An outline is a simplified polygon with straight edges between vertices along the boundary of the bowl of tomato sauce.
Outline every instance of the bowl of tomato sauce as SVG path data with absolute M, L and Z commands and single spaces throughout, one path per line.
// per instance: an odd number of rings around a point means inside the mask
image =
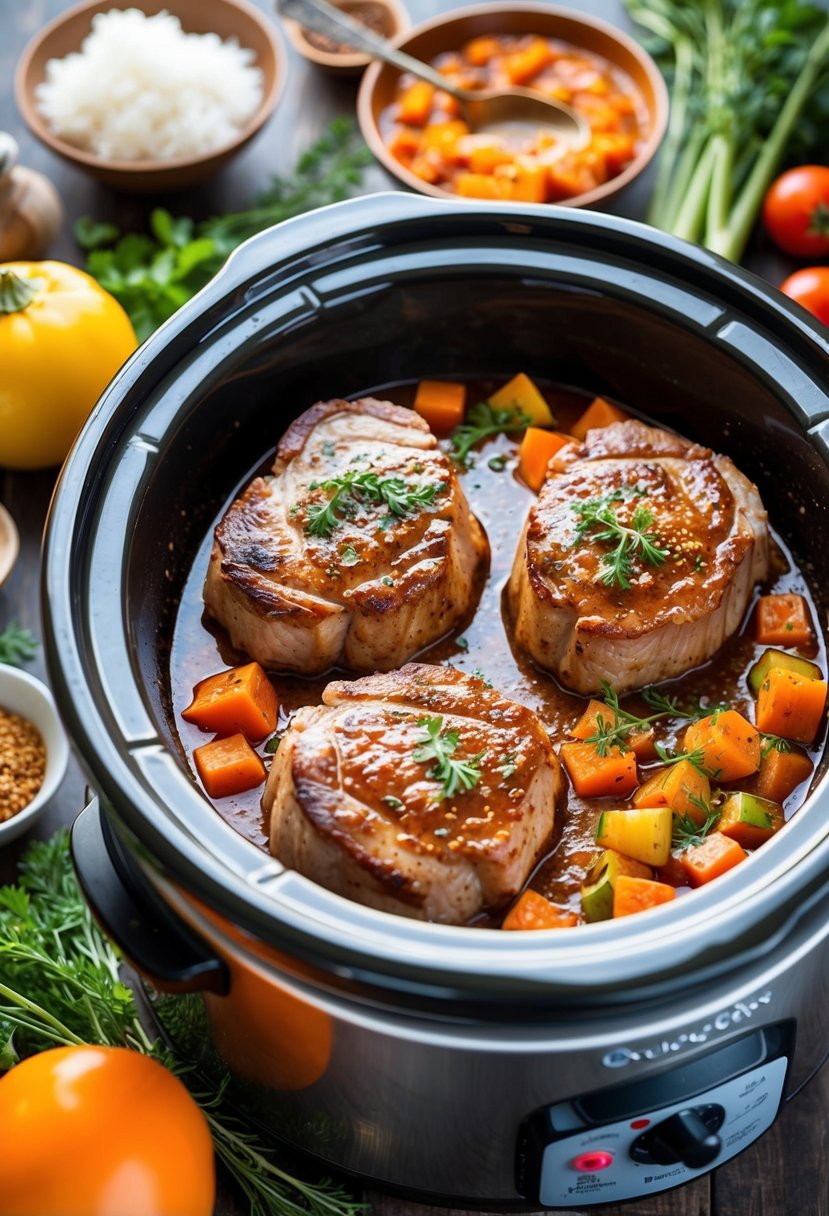
M 470 89 L 525 87 L 565 103 L 586 118 L 590 139 L 578 148 L 545 130 L 525 131 L 512 139 L 497 132 L 471 132 L 453 96 L 377 60 L 365 72 L 358 95 L 358 118 L 365 139 L 382 165 L 408 187 L 431 196 L 486 199 L 492 201 L 597 205 L 630 184 L 651 160 L 665 134 L 669 101 L 663 78 L 650 56 L 635 40 L 608 23 L 566 8 L 538 4 L 504 5 L 487 3 L 457 10 L 418 25 L 396 39 L 396 46 L 436 68 L 449 81 Z

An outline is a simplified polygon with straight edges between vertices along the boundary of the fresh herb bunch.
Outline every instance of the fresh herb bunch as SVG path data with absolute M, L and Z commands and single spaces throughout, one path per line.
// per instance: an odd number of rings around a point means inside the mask
M 353 516 L 360 504 L 386 505 L 391 517 L 401 518 L 433 503 L 437 495 L 446 489 L 445 482 L 411 484 L 399 476 L 383 477 L 369 470 L 354 471 L 320 482 L 312 482 L 309 488 L 313 490 L 320 488 L 332 494 L 326 502 L 309 506 L 306 511 L 307 522 L 305 530 L 310 536 L 329 538 L 345 517 Z M 353 559 L 346 558 L 344 564 L 356 564 Z M 381 527 L 387 526 L 391 520 L 383 519 Z
M 22 663 L 33 659 L 36 655 L 39 643 L 28 630 L 19 626 L 17 622 L 11 621 L 0 634 L 0 663 L 18 666 Z
M 142 1025 L 133 992 L 120 978 L 120 956 L 95 923 L 80 893 L 69 856 L 67 831 L 61 831 L 48 841 L 32 843 L 23 858 L 19 883 L 0 888 L 0 1069 L 12 1067 L 18 1059 L 49 1047 L 91 1043 L 132 1048 L 157 1059 L 182 1079 L 207 1118 L 217 1154 L 249 1200 L 251 1216 L 356 1216 L 365 1209 L 341 1188 L 327 1180 L 311 1184 L 291 1176 L 279 1167 L 250 1126 L 224 1102 L 228 1076 L 214 1080 L 160 1042 L 149 1037 Z
M 652 686 L 646 686 L 641 693 L 642 699 L 655 712 L 643 717 L 620 707 L 618 694 L 604 679 L 601 683 L 603 698 L 611 717 L 605 718 L 600 712 L 596 719 L 596 730 L 583 741 L 595 745 L 599 756 L 606 757 L 608 748 L 614 747 L 623 752 L 629 750 L 628 737 L 631 733 L 648 730 L 652 723 L 664 718 L 674 718 L 692 722 L 729 707 L 725 704 L 704 706 L 699 702 L 690 706 L 682 706 L 675 697 L 670 697 Z M 658 755 L 664 753 L 666 764 L 693 756 L 701 761 L 701 752 L 672 756 L 656 745 Z M 786 750 L 785 740 L 780 740 L 782 750 Z
M 670 120 L 658 163 L 657 178 L 647 219 L 655 226 L 701 244 L 736 262 L 741 258 L 766 191 L 785 160 L 803 164 L 826 156 L 826 132 L 829 125 L 829 15 L 824 9 L 802 0 L 625 0 L 629 14 L 650 36 L 648 47 L 667 77 L 671 94 Z
M 452 457 L 461 468 L 467 469 L 472 466 L 471 450 L 486 438 L 497 434 L 524 431 L 533 422 L 529 416 L 517 409 L 495 409 L 487 402 L 479 402 L 468 411 L 465 422 L 454 428 L 450 437 L 452 448 Z
M 634 486 L 627 486 L 604 495 L 571 504 L 571 509 L 578 517 L 573 544 L 577 546 L 591 532 L 591 539 L 614 546 L 601 557 L 605 570 L 600 576 L 600 582 L 607 586 L 615 585 L 624 590 L 631 590 L 630 578 L 635 574 L 635 558 L 649 565 L 661 566 L 670 555 L 668 550 L 659 547 L 657 536 L 649 530 L 654 523 L 654 516 L 646 506 L 640 503 L 634 509 L 629 524 L 622 524 L 614 505 L 628 501 L 633 497 L 644 497 L 643 491 Z
M 430 719 L 420 719 L 418 725 L 426 729 L 426 736 L 416 741 L 417 745 L 412 758 L 418 763 L 434 762 L 426 775 L 444 785 L 439 796 L 440 801 L 453 797 L 459 790 L 470 791 L 481 781 L 480 763 L 486 754 L 485 750 L 466 758 L 455 758 L 454 754 L 460 743 L 459 731 L 453 730 L 443 731 L 443 717 L 435 717 Z
M 271 187 L 259 196 L 251 209 L 195 223 L 190 217 L 175 217 L 159 207 L 150 214 L 151 234 L 121 234 L 113 224 L 97 224 L 84 217 L 74 225 L 78 243 L 88 251 L 86 270 L 124 306 L 141 342 L 211 279 L 235 247 L 257 232 L 296 215 L 341 200 L 361 185 L 363 169 L 371 159 L 351 120 L 339 117 L 299 160 L 292 177 L 275 179 Z

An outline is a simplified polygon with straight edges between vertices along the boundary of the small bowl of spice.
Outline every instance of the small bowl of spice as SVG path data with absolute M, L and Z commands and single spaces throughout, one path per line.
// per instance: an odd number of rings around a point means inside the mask
M 67 740 L 50 691 L 40 680 L 10 665 L 0 664 L 0 846 L 13 840 L 31 827 L 57 789 L 66 771 L 69 751 Z
M 285 32 L 293 47 L 308 61 L 332 74 L 352 75 L 360 72 L 372 61 L 371 56 L 356 51 L 345 44 L 336 42 L 326 36 L 305 28 L 296 20 L 283 16 L 282 21 Z M 380 37 L 389 40 L 408 30 L 410 23 L 408 12 L 399 0 L 329 0 L 333 5 Z

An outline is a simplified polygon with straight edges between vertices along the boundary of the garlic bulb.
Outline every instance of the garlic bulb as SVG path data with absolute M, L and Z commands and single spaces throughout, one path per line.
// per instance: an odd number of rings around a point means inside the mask
M 63 216 L 63 208 L 57 192 L 51 181 L 40 173 L 17 165 L 18 147 L 11 135 L 0 131 L 0 262 L 22 259 L 36 259 L 42 257 L 59 230 Z

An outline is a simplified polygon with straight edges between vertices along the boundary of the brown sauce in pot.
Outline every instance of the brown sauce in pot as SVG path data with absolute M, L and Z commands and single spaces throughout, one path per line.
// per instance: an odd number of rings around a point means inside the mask
M 538 712 L 556 749 L 583 712 L 587 699 L 563 690 L 552 676 L 536 668 L 528 657 L 512 646 L 503 595 L 526 514 L 536 495 L 516 476 L 516 442 L 500 434 L 474 450 L 475 466 L 462 474 L 462 484 L 473 510 L 487 532 L 491 548 L 491 568 L 473 617 L 459 630 L 418 655 L 418 661 L 450 665 L 485 677 L 498 691 Z M 174 631 L 171 659 L 171 684 L 175 721 L 183 750 L 192 770 L 192 750 L 206 741 L 207 735 L 179 718 L 198 680 L 247 658 L 231 649 L 218 626 L 203 617 L 202 588 L 212 543 L 212 528 L 201 545 L 185 586 Z M 597 851 L 594 834 L 599 811 L 615 804 L 609 799 L 579 799 L 568 783 L 566 801 L 558 806 L 551 848 L 537 867 L 529 885 L 557 904 L 580 911 L 579 891 L 588 864 Z M 753 702 L 746 680 L 747 671 L 765 648 L 753 642 L 750 606 L 740 631 L 707 664 L 663 686 L 683 704 L 725 702 L 744 713 Z M 267 840 L 260 809 L 261 788 L 215 801 L 215 808 L 232 827 L 267 852 Z M 807 582 L 796 566 L 784 541 L 773 532 L 770 579 L 755 594 L 794 593 L 806 596 L 815 625 L 819 621 Z M 312 679 L 272 674 L 280 701 L 280 730 L 299 706 L 319 703 L 322 690 L 331 678 L 343 678 L 343 672 L 337 670 Z M 567 430 L 592 399 L 583 394 L 547 387 L 544 391 L 562 430 Z M 371 394 L 411 406 L 416 385 L 370 389 Z M 467 402 L 485 400 L 501 382 L 469 383 Z M 791 794 L 784 805 L 789 818 L 806 797 L 808 781 Z M 671 748 L 678 740 L 661 722 L 656 724 L 658 741 Z M 826 671 L 826 653 L 820 632 L 812 658 Z M 637 712 L 649 712 L 635 696 L 623 699 L 623 705 Z M 815 762 L 824 742 L 819 738 L 809 753 Z M 269 468 L 271 456 L 249 476 Z M 231 494 L 230 501 L 250 478 Z

